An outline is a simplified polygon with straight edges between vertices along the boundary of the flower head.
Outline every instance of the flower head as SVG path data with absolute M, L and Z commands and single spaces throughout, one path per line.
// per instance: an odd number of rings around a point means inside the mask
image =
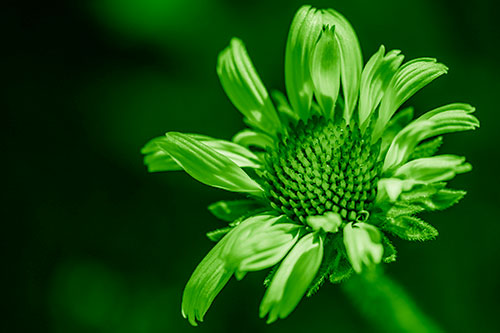
M 297 13 L 292 23 L 286 48 L 285 79 L 287 96 L 273 91 L 272 99 L 256 72 L 242 42 L 235 38 L 219 56 L 217 71 L 224 91 L 243 116 L 248 128 L 237 133 L 231 142 L 201 135 L 170 132 L 147 143 L 142 151 L 150 172 L 183 170 L 204 184 L 246 195 L 242 200 L 217 202 L 208 207 L 216 217 L 229 222 L 228 227 L 209 233 L 207 237 L 218 242 L 194 271 L 184 290 L 182 312 L 193 326 L 202 320 L 212 301 L 233 275 L 240 280 L 249 272 L 272 268 L 266 283 L 267 287 L 259 312 L 271 322 L 289 315 L 304 295 L 314 293 L 324 281 L 340 282 L 351 274 L 373 269 L 378 263 L 395 261 L 396 253 L 389 237 L 396 236 L 408 240 L 425 240 L 437 237 L 436 229 L 415 216 L 421 211 L 447 208 L 459 201 L 466 192 L 448 189 L 445 182 L 471 169 L 465 158 L 453 155 L 435 155 L 446 133 L 476 129 L 479 125 L 470 105 L 457 103 L 436 108 L 413 120 L 412 108 L 400 109 L 401 105 L 420 89 L 446 72 L 447 67 L 431 58 L 419 58 L 403 63 L 403 56 L 399 50 L 386 51 L 383 45 L 364 65 L 356 34 L 346 19 L 334 10 L 319 10 L 305 5 Z

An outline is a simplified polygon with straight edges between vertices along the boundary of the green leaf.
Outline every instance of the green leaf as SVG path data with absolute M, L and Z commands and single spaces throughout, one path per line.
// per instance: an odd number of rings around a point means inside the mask
M 422 197 L 414 202 L 424 208 L 424 209 L 432 211 L 437 210 L 443 210 L 448 208 L 454 205 L 460 201 L 465 195 L 466 191 L 455 190 L 449 189 L 442 189 L 432 195 L 427 197 Z
M 443 142 L 443 138 L 444 137 L 440 136 L 438 137 L 418 145 L 408 159 L 411 160 L 427 157 L 433 156 L 436 153 Z
M 323 24 L 335 27 L 335 38 L 340 51 L 341 64 L 341 75 L 342 89 L 345 103 L 344 112 L 344 118 L 348 124 L 357 103 L 362 69 L 363 63 L 361 51 L 356 33 L 348 21 L 339 13 L 332 9 L 326 9 L 323 13 Z
M 436 62 L 436 59 L 428 58 L 419 58 L 408 62 L 400 67 L 392 79 L 381 102 L 379 116 L 372 135 L 374 142 L 382 135 L 387 123 L 399 107 L 407 100 L 419 90 L 440 76 L 446 73 L 448 69 L 445 65 Z
M 199 181 L 207 185 L 235 192 L 244 192 L 259 195 L 263 192 L 262 188 L 239 167 L 226 157 L 208 146 L 186 135 L 179 133 L 171 132 L 166 134 L 166 140 L 158 143 L 159 147 L 171 156 L 173 160 L 183 168 L 186 172 Z
M 345 253 L 338 251 L 336 261 L 334 267 L 331 272 L 329 279 L 331 283 L 340 283 L 348 278 L 352 275 L 354 271 L 352 267 L 347 258 Z
M 466 104 L 454 103 L 436 109 L 428 112 L 412 122 L 399 132 L 393 140 L 386 155 L 383 167 L 383 172 L 397 167 L 408 160 L 408 158 L 413 152 L 418 143 L 428 138 L 452 132 L 471 130 L 479 127 L 479 121 L 471 114 L 475 109 L 471 106 Z
M 213 203 L 208 206 L 208 210 L 216 217 L 224 221 L 228 222 L 232 222 L 241 217 L 252 213 L 258 210 L 263 209 L 263 206 L 257 202 L 253 200 L 235 200 L 229 201 L 224 200 Z
M 366 122 L 375 109 L 377 108 L 383 96 L 385 91 L 396 71 L 402 63 L 404 56 L 400 54 L 400 50 L 392 50 L 385 55 L 385 48 L 382 44 L 377 52 L 373 55 L 364 67 L 361 78 L 359 105 L 359 122 L 364 129 L 367 123 Z
M 340 87 L 340 66 L 341 62 L 339 46 L 336 42 L 335 35 L 335 27 L 324 26 L 313 52 L 311 63 L 311 75 L 314 86 L 314 93 L 317 101 L 321 108 L 323 115 L 329 119 L 333 118 L 333 114 Z
M 405 215 L 413 215 L 421 212 L 425 209 L 424 208 L 418 205 L 413 204 L 409 204 L 405 202 L 398 201 L 386 212 L 386 216 L 390 218 L 396 218 Z
M 268 315 L 267 323 L 272 323 L 278 319 L 287 317 L 295 308 L 304 295 L 317 272 L 323 257 L 323 241 L 321 237 L 316 234 L 310 233 L 301 238 L 285 258 L 276 272 L 265 294 L 260 307 L 260 318 L 264 317 Z
M 382 235 L 382 244 L 384 248 L 383 262 L 388 263 L 395 262 L 397 258 L 397 250 L 389 239 L 389 238 L 384 235 Z
M 323 25 L 320 11 L 308 5 L 301 7 L 296 14 L 292 22 L 290 29 L 286 46 L 285 57 L 285 82 L 287 94 L 293 110 L 299 118 L 305 121 L 309 118 L 312 98 L 313 94 L 313 84 L 311 78 L 309 66 L 312 50 L 317 40 Z
M 220 53 L 218 61 L 217 70 L 222 86 L 228 97 L 238 110 L 245 116 L 245 120 L 248 124 L 265 132 L 273 136 L 281 130 L 281 123 L 267 91 L 255 70 L 242 41 L 234 37 L 227 48 Z
M 438 231 L 433 227 L 422 220 L 416 217 L 410 216 L 401 216 L 397 218 L 388 218 L 385 222 L 380 228 L 391 233 L 405 240 L 416 241 L 422 241 L 434 239 L 438 235 Z
M 422 199 L 433 195 L 442 189 L 446 186 L 446 182 L 439 182 L 437 183 L 433 183 L 425 185 L 419 185 L 415 187 L 410 191 L 402 193 L 399 199 L 405 203 L 414 204 L 418 203 L 418 201 Z
M 234 227 L 227 227 L 223 228 L 220 228 L 206 233 L 206 236 L 212 241 L 217 242 L 229 232 Z

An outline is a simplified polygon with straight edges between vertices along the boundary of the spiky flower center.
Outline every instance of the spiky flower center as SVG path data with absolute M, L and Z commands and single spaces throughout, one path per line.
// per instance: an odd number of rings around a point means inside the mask
M 286 133 L 281 135 L 274 148 L 266 153 L 266 166 L 263 176 L 266 182 L 266 194 L 273 208 L 284 213 L 293 220 L 305 223 L 308 216 L 322 215 L 330 211 L 340 214 L 344 221 L 354 221 L 364 219 L 371 208 L 376 195 L 376 187 L 382 163 L 378 159 L 380 144 L 372 144 L 367 134 L 363 135 L 356 124 L 350 126 L 343 120 L 332 121 L 313 116 L 307 123 L 301 122 Z

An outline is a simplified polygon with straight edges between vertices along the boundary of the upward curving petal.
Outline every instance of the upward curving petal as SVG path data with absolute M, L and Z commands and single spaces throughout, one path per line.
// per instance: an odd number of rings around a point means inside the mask
M 263 191 L 260 185 L 252 179 L 237 165 L 228 158 L 207 145 L 185 134 L 173 132 L 170 132 L 165 134 L 166 140 L 159 142 L 158 146 L 189 174 L 194 178 L 207 185 L 235 192 L 243 192 L 260 195 Z
M 356 105 L 358 95 L 363 63 L 361 51 L 356 33 L 348 21 L 339 13 L 332 9 L 328 9 L 323 12 L 323 24 L 327 24 L 331 26 L 335 26 L 335 36 L 340 53 L 341 65 L 341 79 L 345 105 L 344 110 L 344 119 L 349 122 Z
M 375 142 L 382 134 L 389 120 L 399 107 L 419 90 L 440 76 L 446 73 L 448 69 L 445 65 L 436 62 L 436 59 L 430 58 L 419 58 L 408 62 L 399 68 L 389 84 L 381 102 L 379 114 L 372 136 Z
M 322 23 L 321 11 L 308 5 L 301 7 L 296 14 L 292 22 L 290 29 L 286 46 L 285 57 L 285 82 L 287 94 L 293 110 L 299 118 L 305 121 L 309 118 L 312 98 L 313 94 L 313 85 L 309 68 L 311 53 L 323 26 Z
M 218 59 L 217 72 L 224 90 L 231 101 L 240 112 L 245 116 L 245 120 L 248 124 L 273 136 L 280 131 L 281 125 L 280 120 L 272 103 L 269 95 L 266 89 L 255 70 L 242 41 L 234 37 L 227 48 L 221 52 Z
M 362 73 L 360 88 L 359 111 L 359 122 L 364 129 L 366 126 L 366 121 L 378 106 L 387 88 L 395 73 L 403 61 L 404 56 L 400 54 L 400 50 L 392 50 L 385 55 L 385 48 L 382 44 L 377 53 L 374 54 L 367 63 Z
M 467 104 L 457 103 L 453 103 L 428 112 L 415 120 L 409 124 L 395 136 L 388 150 L 384 162 L 383 173 L 394 169 L 406 161 L 415 148 L 418 143 L 425 139 L 447 133 L 460 131 L 471 130 L 479 127 L 479 120 L 471 114 L 475 109 L 471 106 Z
M 307 290 L 318 270 L 323 257 L 323 237 L 315 233 L 309 233 L 300 239 L 283 261 L 276 272 L 265 294 L 260 307 L 260 317 L 264 317 L 268 315 L 267 323 L 272 323 L 278 319 L 287 317 L 295 308 Z
M 311 74 L 314 87 L 314 94 L 323 114 L 328 118 L 332 118 L 340 87 L 340 51 L 335 39 L 335 27 L 323 26 L 323 30 L 317 43 L 314 49 L 311 61 Z

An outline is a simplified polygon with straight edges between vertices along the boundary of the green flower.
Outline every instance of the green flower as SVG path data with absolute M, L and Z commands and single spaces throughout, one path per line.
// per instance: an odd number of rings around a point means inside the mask
M 429 111 L 413 121 L 413 110 L 408 108 L 398 111 L 403 103 L 424 86 L 448 71 L 447 67 L 431 58 L 419 58 L 404 63 L 399 50 L 385 51 L 384 45 L 363 65 L 361 52 L 355 32 L 345 18 L 333 10 L 319 10 L 305 5 L 297 13 L 292 23 L 286 48 L 285 65 L 285 80 L 288 99 L 278 91 L 271 97 L 256 72 L 241 41 L 235 38 L 219 56 L 217 71 L 223 88 L 230 100 L 243 115 L 248 128 L 237 133 L 231 142 L 201 135 L 170 132 L 147 143 L 142 151 L 150 172 L 183 170 L 204 184 L 246 195 L 241 200 L 216 202 L 208 208 L 216 217 L 229 222 L 228 227 L 209 233 L 207 237 L 218 242 L 194 271 L 184 290 L 182 312 L 193 326 L 202 319 L 215 297 L 233 275 L 239 280 L 248 272 L 272 268 L 266 281 L 267 289 L 260 308 L 260 317 L 267 316 L 270 323 L 291 313 L 304 295 L 314 293 L 326 279 L 336 284 L 351 274 L 373 269 L 378 263 L 394 261 L 397 254 L 388 236 L 396 236 L 408 240 L 427 240 L 437 236 L 437 230 L 414 215 L 421 212 L 447 208 L 459 201 L 466 192 L 446 188 L 446 181 L 471 169 L 465 158 L 453 155 L 434 155 L 442 142 L 441 134 L 476 129 L 480 124 L 472 114 L 474 108 L 466 104 L 451 104 Z

